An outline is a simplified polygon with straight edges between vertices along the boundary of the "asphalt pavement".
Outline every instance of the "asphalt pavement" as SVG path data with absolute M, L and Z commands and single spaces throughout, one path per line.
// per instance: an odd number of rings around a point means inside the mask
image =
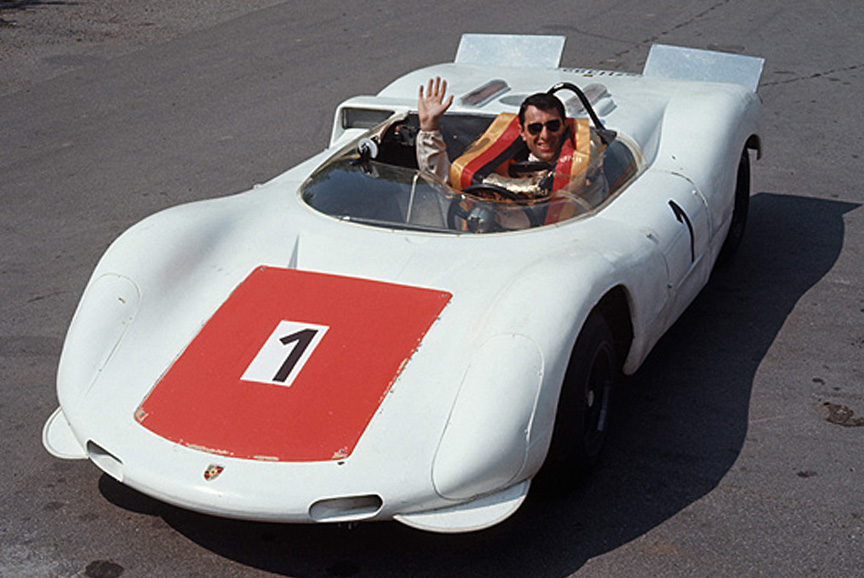
M 736 0 L 569 2 L 449 1 L 430 4 L 368 2 L 191 2 L 182 10 L 164 2 L 101 4 L 89 2 L 0 2 L 0 376 L 0 577 L 216 576 L 365 577 L 861 576 L 864 571 L 864 215 L 861 179 L 864 73 L 864 11 L 856 2 L 831 0 L 820 3 Z M 449 536 L 421 533 L 395 523 L 342 526 L 294 526 L 223 520 L 164 505 L 116 483 L 90 463 L 57 461 L 41 448 L 41 426 L 57 405 L 54 382 L 63 337 L 90 272 L 112 239 L 139 219 L 171 205 L 243 191 L 284 171 L 326 147 L 335 106 L 349 96 L 373 93 L 408 70 L 452 59 L 464 31 L 567 35 L 563 65 L 639 72 L 654 42 L 761 56 L 767 61 L 759 88 L 765 110 L 762 158 L 754 163 L 750 218 L 744 242 L 734 262 L 716 272 L 708 286 L 625 386 L 607 453 L 595 473 L 567 497 L 531 497 L 514 517 L 487 532 Z

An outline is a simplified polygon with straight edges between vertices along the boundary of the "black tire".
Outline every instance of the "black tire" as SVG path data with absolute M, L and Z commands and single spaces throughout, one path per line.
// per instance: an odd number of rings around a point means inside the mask
M 746 147 L 742 152 L 738 167 L 737 174 L 733 213 L 731 223 L 717 260 L 718 264 L 728 263 L 737 251 L 743 239 L 749 208 L 750 188 L 750 160 Z
M 594 309 L 587 319 L 575 344 L 567 370 L 559 399 L 552 441 L 543 469 L 541 483 L 555 490 L 568 490 L 597 463 L 606 440 L 614 392 L 620 380 L 620 370 L 612 331 L 600 311 Z

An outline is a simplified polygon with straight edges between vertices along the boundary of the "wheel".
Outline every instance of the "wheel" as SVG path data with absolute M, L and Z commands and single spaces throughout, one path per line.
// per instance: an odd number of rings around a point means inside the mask
M 495 213 L 482 204 L 464 196 L 453 197 L 448 210 L 447 223 L 450 230 L 475 233 L 488 233 L 502 230 L 496 219 Z
M 566 373 L 559 400 L 551 445 L 544 467 L 543 476 L 547 484 L 556 489 L 567 489 L 595 465 L 599 458 L 607 436 L 613 394 L 620 379 L 620 373 L 612 331 L 600 311 L 594 310 L 588 317 L 575 344 Z
M 740 161 L 738 166 L 733 213 L 730 226 L 718 257 L 717 263 L 721 264 L 729 262 L 737 250 L 743 238 L 749 208 L 750 186 L 750 164 L 748 152 L 746 148 L 742 152 Z
M 525 203 L 526 199 L 511 191 L 501 186 L 489 183 L 476 183 L 466 187 L 461 191 L 466 195 L 484 201 L 489 201 L 513 205 L 521 206 L 524 213 L 528 221 L 528 228 L 538 227 L 542 224 L 531 205 Z M 499 225 L 498 230 L 503 230 Z
M 519 200 L 519 196 L 505 188 L 497 185 L 485 183 L 477 183 L 465 187 L 462 192 L 483 200 L 500 201 L 504 200 L 511 201 L 515 201 Z

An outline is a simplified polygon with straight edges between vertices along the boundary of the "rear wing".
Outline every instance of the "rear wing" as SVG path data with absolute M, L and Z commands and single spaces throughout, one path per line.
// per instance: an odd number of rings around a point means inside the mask
M 643 76 L 696 81 L 716 82 L 740 85 L 756 93 L 764 62 L 763 58 L 712 51 L 655 44 L 651 48 L 643 72 Z

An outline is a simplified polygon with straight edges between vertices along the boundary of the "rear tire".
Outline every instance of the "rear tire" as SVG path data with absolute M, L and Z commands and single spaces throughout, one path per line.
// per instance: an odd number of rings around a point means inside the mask
M 576 342 L 567 370 L 559 399 L 551 445 L 543 470 L 544 482 L 556 489 L 568 489 L 597 463 L 606 440 L 614 392 L 620 380 L 620 373 L 613 333 L 599 310 L 594 310 L 588 317 Z
M 728 263 L 732 258 L 740 245 L 743 238 L 749 209 L 750 185 L 750 163 L 748 151 L 745 147 L 742 152 L 738 167 L 737 174 L 733 213 L 729 229 L 717 259 L 718 264 Z

